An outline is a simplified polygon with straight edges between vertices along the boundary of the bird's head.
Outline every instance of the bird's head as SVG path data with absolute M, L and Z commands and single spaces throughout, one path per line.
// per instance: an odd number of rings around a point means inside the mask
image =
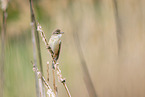
M 61 32 L 60 29 L 57 29 L 51 34 L 56 35 L 64 34 L 64 32 Z

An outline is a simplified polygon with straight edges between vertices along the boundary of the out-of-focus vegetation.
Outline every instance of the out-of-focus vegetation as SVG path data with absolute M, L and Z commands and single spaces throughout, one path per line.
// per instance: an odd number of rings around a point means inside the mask
M 145 13 L 144 8 L 145 0 L 117 0 L 117 10 L 114 4 L 114 0 L 35 0 L 34 4 L 35 6 L 34 11 L 35 9 L 36 18 L 42 26 L 45 32 L 48 39 L 54 29 L 58 28 L 65 32 L 62 38 L 62 47 L 60 56 L 59 61 L 63 76 L 67 79 L 67 83 L 71 93 L 73 97 L 89 97 L 88 93 L 83 80 L 82 71 L 78 55 L 76 49 L 73 36 L 73 31 L 77 31 L 79 35 L 81 46 L 83 50 L 91 78 L 93 82 L 96 91 L 99 97 L 144 97 L 145 95 L 145 38 Z M 10 0 L 7 10 L 8 17 L 7 20 L 7 24 L 5 44 L 5 48 L 4 83 L 4 97 L 36 97 L 35 88 L 35 80 L 31 62 L 33 59 L 33 54 L 31 34 L 30 17 L 29 0 Z M 46 62 L 52 60 L 47 51 L 44 44 L 40 38 L 42 58 L 43 62 L 44 75 L 46 78 Z M 67 95 L 63 86 L 57 82 L 58 88 L 59 97 L 66 97 Z M 120 30 L 118 31 L 116 15 L 115 14 L 116 10 L 118 11 L 118 17 Z M 0 17 L 2 22 L 2 11 L 0 11 Z M 73 29 L 77 24 L 77 30 Z M 50 79 L 50 83 L 52 83 L 52 79 Z M 0 25 L 0 31 L 1 29 L 1 23 Z

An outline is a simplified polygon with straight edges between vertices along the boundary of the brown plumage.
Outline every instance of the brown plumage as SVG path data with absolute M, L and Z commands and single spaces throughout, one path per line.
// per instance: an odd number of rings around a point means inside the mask
M 51 37 L 49 41 L 49 44 L 54 54 L 53 57 L 53 58 L 56 62 L 58 60 L 61 47 L 61 40 L 60 39 L 63 33 L 64 32 L 62 32 L 58 29 L 53 32 Z

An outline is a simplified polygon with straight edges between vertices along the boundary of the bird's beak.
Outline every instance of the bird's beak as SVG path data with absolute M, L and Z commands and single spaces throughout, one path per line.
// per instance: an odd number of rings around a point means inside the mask
M 60 34 L 64 34 L 64 32 L 60 32 Z

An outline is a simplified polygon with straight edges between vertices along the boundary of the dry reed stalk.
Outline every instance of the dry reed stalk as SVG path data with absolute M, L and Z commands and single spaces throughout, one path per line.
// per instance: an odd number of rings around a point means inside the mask
M 35 19 L 35 15 L 33 9 L 33 0 L 29 0 L 30 6 L 31 21 L 32 31 L 32 37 L 33 49 L 33 53 L 34 61 L 37 68 L 37 57 L 35 56 L 38 54 L 35 54 L 38 52 L 39 63 L 40 67 L 40 71 L 41 71 L 43 75 L 42 63 L 41 54 L 40 48 L 39 35 L 37 29 L 36 20 Z M 38 79 L 36 75 L 36 71 L 35 74 L 36 89 L 37 97 L 40 97 L 39 92 L 41 91 L 40 95 L 41 93 L 41 97 L 45 97 L 45 91 L 43 85 L 41 87 L 37 87 L 41 85 L 38 85 Z M 36 45 L 37 47 L 37 52 L 36 51 Z M 40 81 L 39 82 L 40 84 Z
M 35 41 L 36 43 L 35 38 L 34 32 L 35 34 L 34 30 L 35 28 L 34 27 L 34 23 L 31 23 L 32 29 L 31 30 L 32 34 L 32 38 L 33 50 L 33 54 L 34 64 L 37 69 L 37 64 L 36 51 L 36 45 Z M 40 97 L 39 92 L 40 94 L 38 82 L 37 72 L 35 70 L 35 81 L 36 91 L 37 97 Z
M 71 97 L 71 95 L 67 86 L 65 82 L 63 82 L 63 84 L 66 90 L 69 97 Z
M 53 82 L 54 92 L 56 96 L 57 94 L 57 90 L 55 78 L 55 71 L 56 70 L 52 69 L 53 77 Z
M 36 50 L 36 46 L 35 33 L 35 28 L 33 20 L 32 22 L 32 17 L 31 20 L 31 28 L 32 38 L 33 50 L 33 54 L 34 64 L 37 69 L 37 58 L 36 55 L 37 57 Z M 35 82 L 36 92 L 36 96 L 39 97 L 40 97 L 40 93 L 39 95 L 40 92 L 39 89 L 39 85 L 38 80 L 37 73 L 35 70 Z M 30 2 L 30 6 L 32 9 L 31 5 L 32 6 L 31 2 L 33 1 Z
M 39 88 L 40 92 L 38 93 L 40 93 L 40 97 L 44 97 L 43 94 L 43 88 L 42 90 L 43 86 L 41 78 L 38 78 Z
M 37 29 L 40 33 L 41 31 L 41 36 L 43 41 L 44 41 L 45 44 L 47 49 L 48 49 L 51 54 L 51 55 L 53 59 L 53 54 L 54 54 L 50 46 L 49 45 L 44 33 L 40 25 L 38 23 Z M 57 90 L 55 82 L 55 71 L 56 70 L 52 69 L 53 75 L 53 83 L 55 96 L 57 94 Z M 54 62 L 54 61 L 53 60 L 53 62 Z
M 47 80 L 49 83 L 49 62 L 47 62 Z
M 35 23 L 34 24 L 34 26 L 35 30 L 34 28 L 35 34 L 35 38 L 36 42 L 37 46 L 36 44 L 37 48 L 38 56 L 40 68 L 40 70 L 42 73 L 43 74 L 42 60 L 41 55 L 40 43 L 39 39 L 39 35 L 37 30 L 37 26 L 35 16 L 34 11 L 33 7 L 34 9 L 33 4 L 33 0 L 29 0 L 30 4 L 30 10 L 31 18 L 31 22 Z
M 33 65 L 33 72 L 34 70 L 37 74 L 37 77 L 41 80 L 42 78 L 42 81 L 47 89 L 48 89 L 47 92 L 48 96 L 51 97 L 55 97 L 55 95 L 52 91 L 51 87 L 50 86 L 42 75 L 42 73 L 37 69 L 39 68 L 35 67 L 36 65 L 32 63 Z
M 56 61 L 53 61 L 54 62 L 54 67 L 56 68 L 54 70 L 56 70 L 57 71 L 57 76 L 58 76 L 58 78 L 65 88 L 65 89 L 68 95 L 68 97 L 71 97 L 71 95 L 68 88 L 66 84 L 66 80 L 62 77 L 61 70 L 59 69 L 58 63 L 56 63 Z M 48 49 L 49 52 L 49 51 L 52 57 L 53 58 L 53 54 L 55 54 L 53 52 L 47 41 L 46 37 L 45 37 L 45 33 L 43 31 L 41 25 L 38 24 L 37 29 L 40 32 L 43 42 L 45 43 L 47 49 Z M 54 59 L 53 59 L 54 60 Z
M 38 23 L 37 27 L 37 31 L 39 31 L 41 35 L 42 39 L 46 46 L 46 47 L 49 51 L 53 59 L 53 54 L 54 54 L 50 46 L 49 45 L 44 33 L 40 24 Z
M 62 77 L 61 71 L 59 67 L 59 64 L 57 63 L 56 62 L 55 67 L 57 72 L 57 76 L 60 83 L 61 82 L 65 88 L 67 93 L 69 97 L 71 97 L 71 95 L 68 88 L 66 84 L 66 82 L 65 78 Z

